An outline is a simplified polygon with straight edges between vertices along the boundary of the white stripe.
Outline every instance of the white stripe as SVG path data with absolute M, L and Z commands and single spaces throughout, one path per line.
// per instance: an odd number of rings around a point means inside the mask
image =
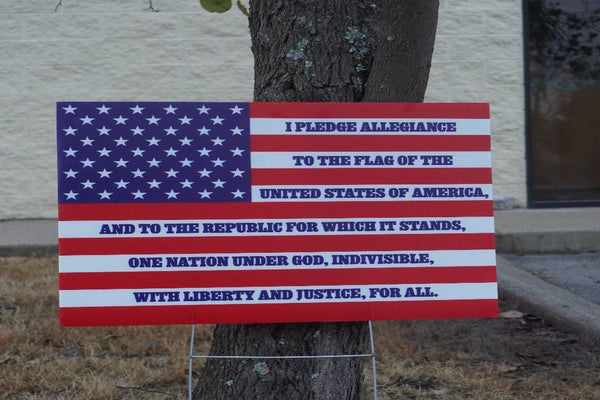
M 407 251 L 400 250 L 396 251 L 369 252 L 273 253 L 221 254 L 154 254 L 59 256 L 59 273 L 161 271 L 215 271 L 238 270 L 332 269 L 345 268 L 373 268 L 418 267 L 491 266 L 495 265 L 495 250 L 487 250 Z M 368 262 L 367 256 L 390 256 L 396 254 L 399 261 L 388 263 L 384 260 Z M 362 261 L 355 262 L 356 257 Z
M 460 300 L 497 299 L 497 285 L 494 281 L 489 283 L 430 284 L 408 285 L 365 285 L 343 286 L 322 286 L 256 287 L 195 288 L 165 289 L 118 289 L 84 290 L 59 290 L 59 301 L 60 307 L 108 307 L 131 306 L 199 305 L 256 304 L 287 304 L 310 303 L 329 303 L 385 301 Z M 259 296 L 264 289 L 268 295 L 272 290 L 287 291 L 278 293 L 292 294 L 290 299 L 267 299 L 259 300 Z M 306 291 L 311 289 L 318 290 L 332 290 L 330 298 L 306 299 Z M 427 293 L 433 295 L 426 297 L 405 297 L 409 288 L 416 294 L 418 286 L 423 294 Z M 137 303 L 134 293 L 148 293 L 146 301 Z M 345 290 L 345 298 L 337 295 L 334 289 Z M 298 299 L 298 294 L 302 291 L 303 298 Z M 200 296 L 209 296 L 207 300 L 202 300 Z M 198 297 L 194 298 L 194 292 L 199 292 Z M 392 297 L 398 293 L 402 297 Z M 222 300 L 229 297 L 232 300 Z M 430 288 L 426 293 L 426 287 Z
M 252 185 L 252 202 L 276 202 L 297 201 L 301 202 L 320 201 L 422 201 L 491 200 L 493 199 L 492 184 L 450 184 L 446 185 L 284 185 Z M 431 197 L 420 197 L 416 195 L 431 195 Z M 459 197 L 462 192 L 463 196 Z
M 335 235 L 410 234 L 461 233 L 494 233 L 494 217 L 440 217 L 438 218 L 365 218 L 281 219 L 217 220 L 136 220 L 102 221 L 59 221 L 59 238 L 98 238 L 133 237 L 137 238 L 154 237 L 219 237 L 278 236 Z M 160 232 L 153 234 L 149 231 L 144 234 L 140 228 L 143 224 L 157 224 L 161 227 Z M 177 232 L 176 227 L 184 227 L 187 232 Z M 111 233 L 119 231 L 132 233 Z
M 491 168 L 491 152 L 251 152 L 251 164 L 253 169 L 261 168 L 387 168 Z M 439 164 L 443 162 L 449 164 Z
M 317 119 L 313 118 L 301 119 L 275 118 L 250 118 L 250 130 L 252 135 L 292 135 L 296 134 L 309 135 L 339 134 L 358 135 L 431 135 L 437 136 L 446 135 L 490 135 L 490 119 L 412 119 L 374 118 L 370 119 L 366 118 L 321 118 Z M 364 122 L 369 123 L 373 122 L 389 124 L 398 122 L 405 123 L 449 122 L 456 123 L 456 132 L 383 132 L 361 131 L 361 127 Z M 320 131 L 308 132 L 304 130 L 296 132 L 296 123 L 311 123 L 314 127 L 316 122 L 331 122 L 335 124 L 342 123 L 346 124 L 350 123 L 354 123 L 356 127 L 354 131 L 346 131 L 338 129 L 338 127 L 331 131 Z M 288 130 L 287 122 L 291 123 L 290 127 L 291 131 Z

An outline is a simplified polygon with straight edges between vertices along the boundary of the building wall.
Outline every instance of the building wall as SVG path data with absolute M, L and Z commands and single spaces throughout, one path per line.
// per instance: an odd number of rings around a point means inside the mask
M 440 0 L 440 8 L 437 35 L 429 83 L 425 101 L 456 102 L 490 102 L 492 141 L 493 177 L 495 196 L 515 197 L 519 206 L 526 206 L 526 185 L 524 80 L 522 12 L 521 0 Z
M 59 0 L 7 1 L 0 10 L 0 155 L 0 218 L 56 218 L 55 101 L 249 101 L 252 97 L 252 57 L 246 17 L 236 9 L 218 17 L 205 12 L 195 0 L 154 0 L 153 4 L 160 12 L 147 11 L 148 2 L 144 0 L 66 0 L 55 10 Z M 494 177 L 496 195 L 515 196 L 523 205 L 525 198 L 521 10 L 519 0 L 441 0 L 438 34 L 426 101 L 455 102 L 490 102 L 492 110 Z

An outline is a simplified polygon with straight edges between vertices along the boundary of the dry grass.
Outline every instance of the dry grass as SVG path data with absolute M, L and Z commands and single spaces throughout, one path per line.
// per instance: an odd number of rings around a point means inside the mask
M 0 258 L 0 399 L 185 399 L 187 395 L 187 375 L 190 327 L 186 326 L 72 328 L 58 328 L 58 305 L 57 266 L 55 258 L 31 258 Z M 431 399 L 600 399 L 600 349 L 587 347 L 573 335 L 559 331 L 532 316 L 491 320 L 423 321 L 378 322 L 374 324 L 377 350 L 379 400 Z M 197 351 L 206 351 L 211 340 L 211 326 L 197 326 L 196 337 Z M 367 387 L 372 386 L 370 371 L 366 371 Z M 199 370 L 202 366 L 196 362 L 194 369 Z
M 55 258 L 5 258 L 0 261 L 0 389 L 0 399 L 187 399 L 187 376 L 190 326 L 119 327 L 58 328 L 58 302 L 57 263 Z M 210 340 L 211 330 L 207 327 L 196 329 L 198 345 L 206 347 Z
M 379 399 L 491 399 L 495 400 L 522 399 L 556 399 L 583 400 L 600 399 L 600 349 L 588 347 L 581 343 L 576 336 L 559 331 L 534 317 L 525 315 L 521 318 L 488 320 L 383 322 L 378 324 L 375 333 L 377 339 Z

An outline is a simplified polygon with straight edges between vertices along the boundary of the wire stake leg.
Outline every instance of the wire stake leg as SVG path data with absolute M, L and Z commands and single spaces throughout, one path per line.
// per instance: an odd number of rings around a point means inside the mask
M 194 353 L 194 342 L 195 330 L 195 326 L 196 325 L 192 324 L 191 332 L 190 347 L 189 357 L 188 378 L 188 400 L 192 400 L 192 373 Z
M 377 391 L 377 379 L 376 362 L 374 338 L 373 334 L 372 321 L 368 321 L 371 352 L 364 354 L 344 354 L 322 355 L 311 356 L 307 355 L 293 356 L 257 356 L 249 355 L 245 356 L 235 355 L 227 355 L 223 356 L 215 355 L 210 355 L 194 354 L 194 345 L 195 325 L 192 325 L 191 333 L 189 359 L 188 378 L 188 399 L 192 400 L 192 378 L 193 358 L 218 359 L 303 359 L 326 358 L 348 358 L 371 357 L 372 361 L 373 377 L 373 396 L 374 400 L 378 400 Z

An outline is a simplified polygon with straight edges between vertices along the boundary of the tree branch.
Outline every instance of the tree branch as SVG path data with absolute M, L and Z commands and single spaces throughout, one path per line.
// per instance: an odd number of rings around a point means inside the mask
M 154 7 L 153 4 L 152 0 L 148 0 L 148 8 L 144 9 L 148 11 L 159 12 L 160 10 Z

